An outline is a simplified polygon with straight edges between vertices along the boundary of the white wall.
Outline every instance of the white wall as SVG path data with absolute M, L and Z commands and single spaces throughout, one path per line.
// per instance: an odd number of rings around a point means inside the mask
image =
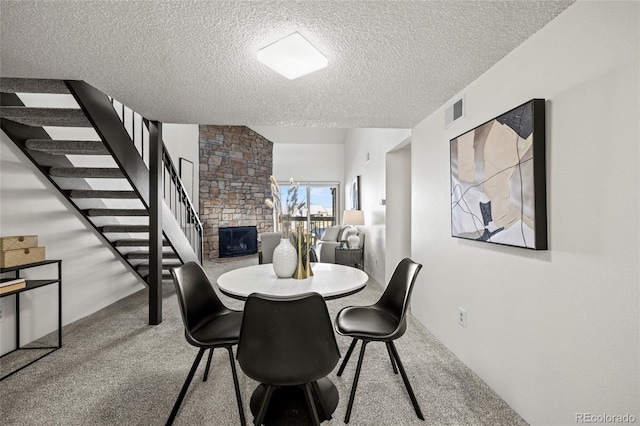
M 185 158 L 193 163 L 194 173 L 192 202 L 197 212 L 199 212 L 199 126 L 191 124 L 181 124 L 163 123 L 162 128 L 164 142 L 177 170 L 180 171 L 180 158 Z
M 345 144 L 345 164 L 344 173 L 345 181 L 349 182 L 357 176 L 361 176 L 360 184 L 361 208 L 364 212 L 365 220 L 365 225 L 359 228 L 365 232 L 365 270 L 378 282 L 385 285 L 385 233 L 386 213 L 385 206 L 380 204 L 380 200 L 387 198 L 385 183 L 386 183 L 386 153 L 403 144 L 410 136 L 411 132 L 407 129 L 352 129 L 348 132 Z M 368 153 L 370 162 L 366 163 Z
M 296 181 L 337 182 L 344 183 L 344 144 L 317 144 L 295 143 L 274 143 L 273 148 L 273 174 L 277 181 L 288 181 L 292 178 Z
M 443 129 L 443 108 L 428 117 L 413 130 L 413 223 L 412 254 L 424 266 L 414 290 L 412 312 L 424 325 L 532 425 L 576 425 L 576 413 L 631 414 L 640 420 L 639 197 L 639 120 L 639 2 L 578 2 L 463 90 L 466 102 L 465 117 L 448 129 Z M 450 237 L 449 139 L 534 97 L 546 98 L 549 250 L 540 252 L 457 239 Z M 467 329 L 457 325 L 458 306 L 467 309 Z
M 342 189 L 344 184 L 344 144 L 316 144 L 294 143 L 273 143 L 273 175 L 277 181 L 289 181 L 292 177 L 294 181 L 309 182 L 322 182 L 333 183 L 338 182 Z M 341 195 L 339 210 L 344 206 L 344 196 Z
M 4 133 L 0 131 L 0 236 L 21 235 L 39 235 L 39 245 L 46 247 L 46 259 L 63 259 L 62 318 L 64 325 L 86 316 L 128 295 L 145 287 L 128 268 L 95 233 L 95 232 L 43 176 Z M 57 329 L 57 291 L 55 285 L 23 293 L 21 297 L 21 342 L 24 344 Z M 0 354 L 14 349 L 15 329 L 14 295 L 0 299 L 2 315 L 0 322 Z M 47 266 L 27 271 L 24 276 L 46 278 L 57 274 L 55 266 Z

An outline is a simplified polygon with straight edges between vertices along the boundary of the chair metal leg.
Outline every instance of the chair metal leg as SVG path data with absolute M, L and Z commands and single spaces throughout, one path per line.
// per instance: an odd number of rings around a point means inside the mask
M 331 420 L 332 416 L 328 409 L 324 396 L 320 390 L 319 386 L 317 382 L 318 381 L 315 381 L 311 383 L 312 388 L 316 395 L 319 402 L 320 402 L 320 406 L 323 415 L 326 420 Z
M 266 389 L 265 394 L 261 402 L 259 410 L 254 420 L 254 426 L 258 426 L 262 425 L 264 419 L 275 387 L 271 385 L 265 385 Z
M 355 375 L 351 390 L 350 397 L 346 414 L 344 422 L 349 423 L 351 413 L 355 395 L 362 364 L 364 356 L 366 346 L 367 342 L 363 340 L 362 343 L 359 357 Z
M 424 418 L 406 374 L 397 351 L 393 342 L 387 342 L 388 347 L 393 355 L 394 358 L 397 365 L 410 398 L 417 416 L 419 419 L 424 420 Z
M 193 363 L 189 373 L 185 381 L 177 399 L 166 423 L 167 426 L 172 425 L 175 418 L 189 386 L 191 382 L 199 364 L 206 349 L 201 347 Z
M 313 396 L 312 387 L 310 383 L 306 383 L 304 386 L 305 397 L 311 418 L 313 426 L 319 426 L 320 424 L 318 414 Z
M 398 370 L 397 370 L 395 362 L 387 341 L 386 344 L 387 351 L 393 368 L 394 374 L 398 374 Z
M 231 367 L 234 384 L 239 413 L 240 421 L 242 426 L 246 425 L 240 390 L 239 385 L 235 363 L 235 360 L 233 354 L 232 347 L 227 347 L 229 355 L 229 359 Z M 210 351 L 213 352 L 213 349 Z
M 342 363 L 337 374 L 338 378 L 339 377 L 341 376 L 352 353 L 354 349 L 357 342 L 357 338 L 353 338 L 353 339 L 348 350 Z
M 212 356 L 214 351 L 214 348 L 211 348 L 209 352 L 208 358 L 206 366 L 205 373 L 203 377 L 203 382 L 206 382 L 208 378 L 209 368 L 210 370 L 210 365 L 212 360 Z

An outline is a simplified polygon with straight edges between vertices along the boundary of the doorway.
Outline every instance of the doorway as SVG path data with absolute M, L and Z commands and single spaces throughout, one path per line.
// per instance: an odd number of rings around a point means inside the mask
M 385 286 L 389 280 L 397 264 L 405 257 L 411 257 L 411 142 L 409 138 L 386 154 L 386 180 L 385 185 L 386 189 L 385 202 L 386 209 L 385 222 Z

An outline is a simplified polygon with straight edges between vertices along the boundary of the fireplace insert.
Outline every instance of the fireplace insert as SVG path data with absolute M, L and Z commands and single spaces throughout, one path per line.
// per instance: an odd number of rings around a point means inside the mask
M 228 257 L 243 256 L 257 253 L 257 230 L 256 226 L 239 226 L 237 227 L 219 227 L 219 257 L 222 258 Z

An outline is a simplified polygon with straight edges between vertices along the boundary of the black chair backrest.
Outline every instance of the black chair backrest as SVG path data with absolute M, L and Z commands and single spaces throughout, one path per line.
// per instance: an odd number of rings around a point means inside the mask
M 173 279 L 181 311 L 186 333 L 188 339 L 193 339 L 191 332 L 197 328 L 204 320 L 217 314 L 221 315 L 229 312 L 229 309 L 222 303 L 211 284 L 206 274 L 200 265 L 194 262 L 189 262 L 181 266 L 172 268 L 171 272 Z
M 400 337 L 406 329 L 406 312 L 408 308 L 413 287 L 419 271 L 422 267 L 422 265 L 413 261 L 408 258 L 404 258 L 397 266 L 385 290 L 375 306 L 385 311 L 398 320 L 399 324 L 398 328 L 394 334 L 394 338 Z
M 243 320 L 237 352 L 237 359 L 245 374 L 255 380 L 272 385 L 287 386 L 298 385 L 315 381 L 329 374 L 338 362 L 340 355 L 332 325 L 324 299 L 317 293 L 307 293 L 294 296 L 274 296 L 252 293 L 245 303 Z

